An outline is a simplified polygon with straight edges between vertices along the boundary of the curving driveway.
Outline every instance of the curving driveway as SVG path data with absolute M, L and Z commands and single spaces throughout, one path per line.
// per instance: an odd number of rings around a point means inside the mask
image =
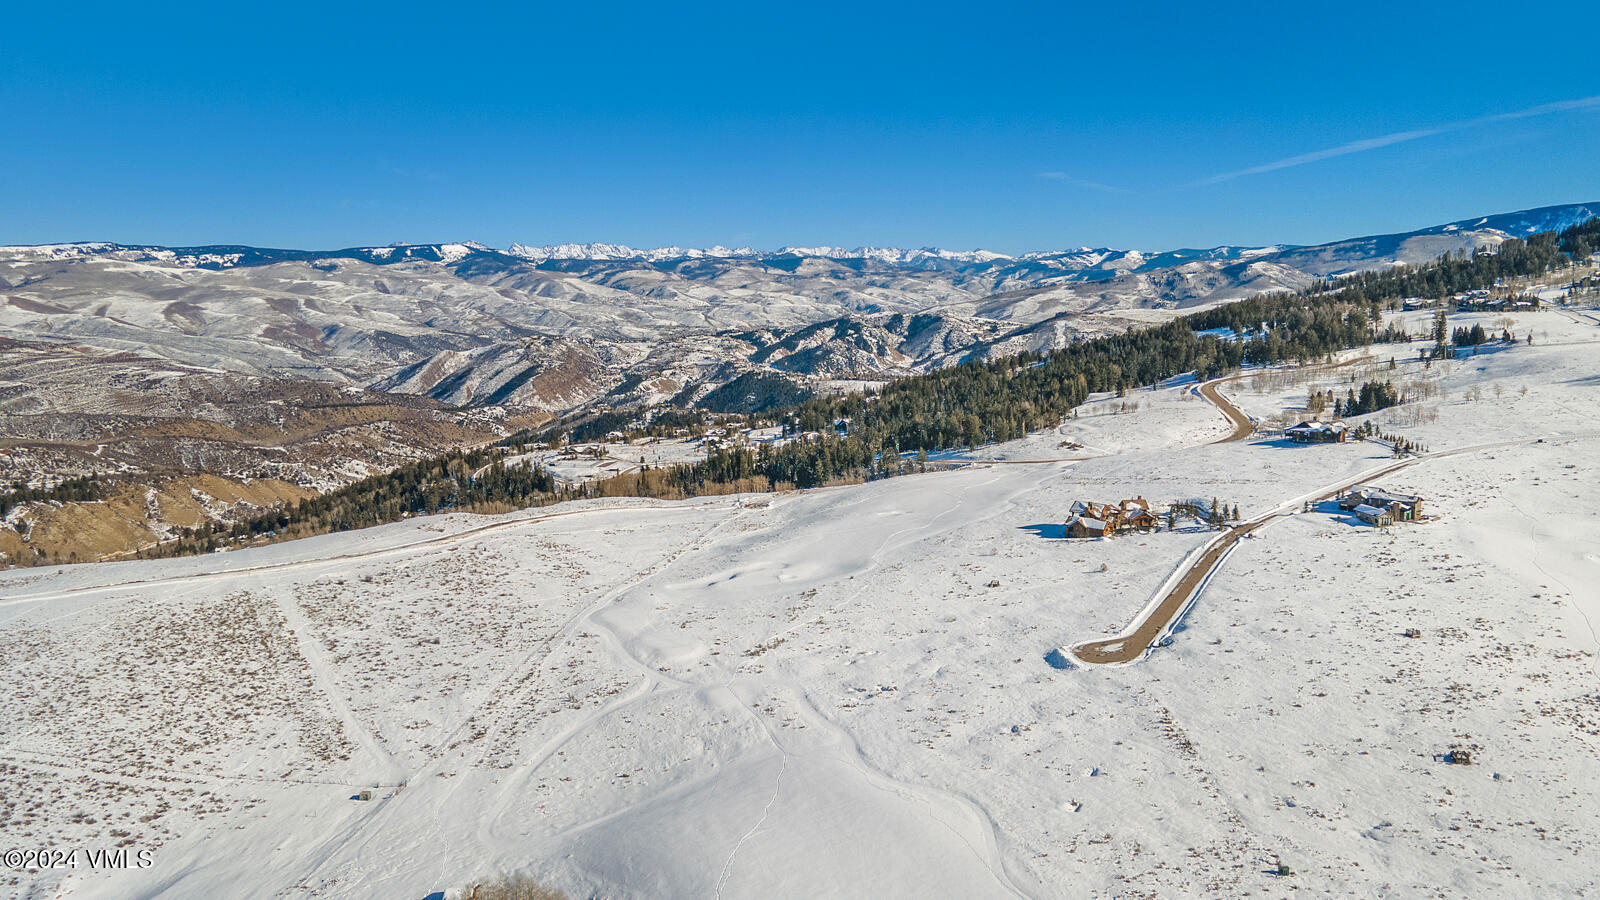
M 1073 658 L 1086 665 L 1110 665 L 1136 662 L 1149 652 L 1183 616 L 1213 572 L 1217 569 L 1240 538 L 1276 519 L 1292 515 L 1304 503 L 1331 499 L 1347 488 L 1394 473 L 1426 460 L 1503 447 L 1534 443 L 1544 438 L 1529 438 L 1467 446 L 1406 459 L 1370 470 L 1290 500 L 1273 510 L 1245 521 L 1221 533 L 1202 549 L 1194 560 L 1183 567 L 1158 590 L 1158 599 L 1151 602 L 1134 622 L 1117 635 L 1074 645 L 1067 650 Z M 1594 438 L 1596 434 L 1567 434 L 1565 438 Z
M 1214 379 L 1201 384 L 1198 391 L 1203 397 L 1215 405 L 1234 426 L 1233 431 L 1227 436 L 1211 443 L 1222 443 L 1240 441 L 1248 438 L 1254 433 L 1254 422 L 1245 414 L 1223 397 L 1217 390 L 1217 385 L 1238 380 L 1249 376 L 1243 374 Z

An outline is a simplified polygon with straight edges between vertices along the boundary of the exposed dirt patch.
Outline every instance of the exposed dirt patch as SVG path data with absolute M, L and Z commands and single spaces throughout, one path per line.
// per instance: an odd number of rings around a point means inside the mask
M 213 475 L 195 475 L 164 479 L 151 483 L 122 483 L 113 488 L 109 496 L 99 501 L 60 503 L 34 503 L 27 506 L 14 528 L 0 529 L 0 548 L 7 564 L 39 562 L 86 562 L 124 555 L 161 541 L 179 530 L 210 522 L 229 522 L 266 508 L 295 502 L 316 493 L 284 480 L 267 478 L 246 481 Z

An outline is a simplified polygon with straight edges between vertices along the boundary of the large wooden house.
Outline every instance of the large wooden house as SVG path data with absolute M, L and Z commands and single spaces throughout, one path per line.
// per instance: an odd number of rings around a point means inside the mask
M 1375 486 L 1365 485 L 1352 488 L 1339 498 L 1338 504 L 1341 509 L 1351 512 L 1363 522 L 1380 527 L 1399 522 L 1415 521 L 1422 517 L 1423 499 L 1417 496 L 1387 491 Z
M 1115 504 L 1100 504 L 1082 501 L 1075 501 L 1071 508 L 1071 517 L 1066 524 L 1066 536 L 1072 538 L 1108 537 L 1128 531 L 1153 531 L 1159 526 L 1159 519 L 1151 510 L 1148 502 L 1142 496 Z

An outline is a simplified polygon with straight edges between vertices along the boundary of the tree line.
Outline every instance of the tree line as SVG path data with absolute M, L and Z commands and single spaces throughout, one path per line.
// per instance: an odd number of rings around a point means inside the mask
M 13 483 L 10 490 L 0 494 L 0 519 L 14 508 L 25 503 L 45 501 L 68 502 L 82 502 L 103 499 L 106 488 L 100 478 L 93 474 L 67 479 L 51 487 L 31 488 L 21 481 Z
M 145 551 L 144 556 L 165 556 L 213 550 L 229 544 L 257 539 L 289 538 L 354 529 L 447 510 L 503 511 L 565 500 L 555 479 L 541 467 L 506 463 L 504 447 L 489 447 L 455 451 L 440 457 L 409 463 L 389 472 L 368 477 L 319 496 L 308 498 L 231 523 L 213 522 L 182 530 L 176 539 Z

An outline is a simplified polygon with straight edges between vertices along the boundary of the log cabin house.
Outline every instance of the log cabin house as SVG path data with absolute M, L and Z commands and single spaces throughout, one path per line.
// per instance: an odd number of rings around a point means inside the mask
M 1130 531 L 1153 531 L 1159 526 L 1159 519 L 1151 510 L 1148 502 L 1142 496 L 1115 504 L 1097 504 L 1092 502 L 1076 501 L 1071 508 L 1072 516 L 1066 524 L 1066 537 L 1073 538 L 1107 537 Z
M 1115 533 L 1114 527 L 1110 526 L 1106 521 L 1082 514 L 1076 514 L 1066 524 L 1066 537 L 1071 538 L 1095 538 L 1108 536 Z

